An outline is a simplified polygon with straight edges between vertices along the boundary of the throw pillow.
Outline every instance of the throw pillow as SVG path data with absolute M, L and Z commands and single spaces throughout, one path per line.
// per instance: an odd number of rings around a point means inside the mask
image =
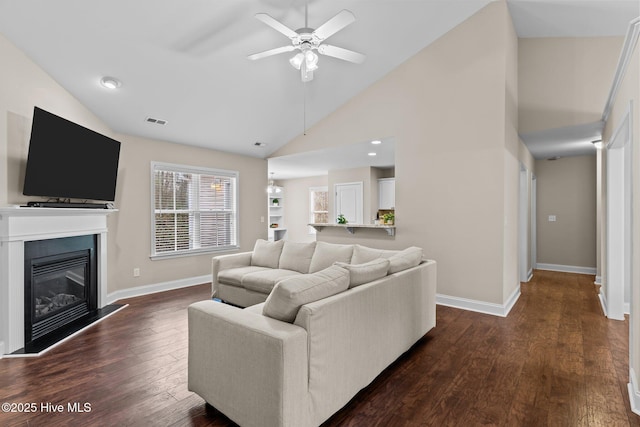
M 335 265 L 342 267 L 348 270 L 350 275 L 350 280 L 349 289 L 378 279 L 386 276 L 389 268 L 390 262 L 388 259 L 383 258 L 379 258 L 362 264 L 347 264 L 340 262 L 336 262 Z
M 349 283 L 349 272 L 344 268 L 337 266 L 332 266 L 315 273 L 297 276 L 285 279 L 277 283 L 265 302 L 263 309 L 263 315 L 283 321 L 292 323 L 295 319 L 299 310 L 302 305 L 332 296 L 348 289 Z
M 309 268 L 316 244 L 316 242 L 306 243 L 301 243 L 286 241 L 285 240 L 278 268 L 296 271 L 304 274 L 309 273 Z
M 394 255 L 389 258 L 390 264 L 388 273 L 390 274 L 405 270 L 406 269 L 417 266 L 422 261 L 423 257 L 423 252 L 421 248 L 417 247 L 410 247 L 405 249 Z
M 351 264 L 363 264 L 378 258 L 389 258 L 394 255 L 400 251 L 390 250 L 376 249 L 356 244 L 354 247 L 353 256 L 351 260 Z
M 350 263 L 353 252 L 353 245 L 334 244 L 320 241 L 316 243 L 316 247 L 312 257 L 309 272 L 312 273 L 322 270 L 334 264 L 334 262 Z
M 273 242 L 269 242 L 262 239 L 258 239 L 255 244 L 251 259 L 251 265 L 270 268 L 278 268 L 279 261 L 284 243 L 283 240 Z

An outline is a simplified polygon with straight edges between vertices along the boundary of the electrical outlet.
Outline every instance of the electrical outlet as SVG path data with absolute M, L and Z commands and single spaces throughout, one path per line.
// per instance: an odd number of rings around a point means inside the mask
M 133 271 L 133 277 L 139 277 L 140 275 L 140 268 L 134 268 Z
M 265 217 L 263 216 L 260 217 L 260 222 L 263 223 L 265 222 Z
M 549 215 L 548 217 L 548 221 L 551 222 L 556 222 L 556 215 Z

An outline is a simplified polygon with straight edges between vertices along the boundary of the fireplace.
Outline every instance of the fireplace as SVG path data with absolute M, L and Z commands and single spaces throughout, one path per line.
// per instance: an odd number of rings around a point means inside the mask
M 59 333 L 68 325 L 85 317 L 95 314 L 97 307 L 96 235 L 87 235 L 25 242 L 24 249 L 25 253 L 24 260 L 25 264 L 24 285 L 25 349 L 40 340 Z
M 23 207 L 0 207 L 0 357 L 24 357 L 37 356 L 92 324 L 103 319 L 121 308 L 116 304 L 111 304 L 107 295 L 107 217 L 118 211 L 113 209 L 49 208 Z M 32 323 L 47 322 L 40 325 L 47 329 L 50 323 L 67 322 L 60 318 L 58 309 L 37 312 L 37 307 L 25 307 L 26 293 L 33 293 L 33 283 L 26 284 L 27 279 L 32 281 L 30 267 L 27 273 L 25 257 L 25 246 L 31 246 L 31 242 L 53 240 L 60 250 L 57 254 L 64 254 L 63 259 L 72 253 L 75 259 L 75 252 L 87 252 L 87 247 L 67 247 L 65 238 L 78 236 L 91 240 L 94 248 L 88 267 L 71 266 L 69 273 L 57 274 L 65 277 L 67 289 L 53 290 L 54 293 L 69 294 L 81 299 L 77 286 L 82 282 L 79 277 L 85 281 L 84 296 L 86 303 L 78 302 L 72 297 L 57 297 L 66 300 L 61 303 L 71 310 L 84 310 L 83 305 L 90 311 L 97 307 L 96 315 L 87 315 L 57 328 L 58 332 L 65 329 L 65 333 L 47 333 L 36 340 L 38 344 L 27 347 L 25 341 L 27 321 Z M 57 256 L 39 248 L 31 258 L 44 258 L 44 266 Z M 48 280 L 46 274 L 41 276 L 36 275 L 36 288 L 41 280 Z M 67 276 L 77 283 L 69 284 L 66 280 Z M 89 278 L 94 281 L 86 288 Z M 30 326 L 32 338 L 35 333 Z M 41 331 L 34 331 L 37 336 Z

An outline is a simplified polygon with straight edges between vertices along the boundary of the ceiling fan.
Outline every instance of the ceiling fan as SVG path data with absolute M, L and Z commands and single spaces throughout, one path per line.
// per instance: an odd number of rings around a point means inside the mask
M 298 50 L 300 51 L 290 59 L 290 64 L 301 72 L 302 81 L 307 82 L 313 80 L 313 71 L 318 68 L 318 56 L 314 51 L 322 55 L 328 56 L 355 63 L 362 63 L 366 57 L 361 53 L 322 43 L 328 38 L 356 20 L 353 13 L 345 9 L 340 12 L 316 29 L 308 28 L 307 17 L 307 9 L 305 5 L 305 26 L 294 31 L 266 13 L 259 13 L 254 16 L 258 19 L 289 38 L 293 44 L 249 55 L 248 59 L 255 60 L 282 53 Z

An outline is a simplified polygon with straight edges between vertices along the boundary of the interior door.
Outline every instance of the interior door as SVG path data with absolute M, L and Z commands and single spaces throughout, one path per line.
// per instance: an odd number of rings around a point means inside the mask
M 336 209 L 335 214 L 336 219 L 340 214 L 344 215 L 348 222 L 354 224 L 363 224 L 363 182 L 355 182 L 353 183 L 341 183 L 335 184 Z

